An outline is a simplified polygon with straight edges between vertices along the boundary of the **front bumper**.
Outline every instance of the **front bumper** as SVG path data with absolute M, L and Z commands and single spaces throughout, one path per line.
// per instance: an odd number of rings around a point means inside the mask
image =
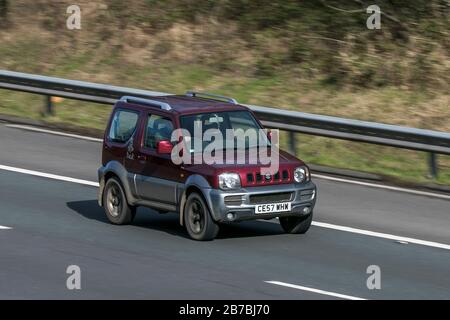
M 205 196 L 211 210 L 212 215 L 215 221 L 220 222 L 229 222 L 260 219 L 271 219 L 276 217 L 293 216 L 303 216 L 311 213 L 305 213 L 303 209 L 307 207 L 312 211 L 315 205 L 317 196 L 317 188 L 313 182 L 308 182 L 304 184 L 291 184 L 249 187 L 234 191 L 225 191 L 217 189 L 208 189 Z M 267 214 L 255 214 L 255 206 L 266 202 L 258 201 L 256 205 L 253 196 L 267 196 L 267 199 L 274 199 L 273 195 L 291 193 L 289 200 L 278 201 L 274 200 L 268 200 L 266 203 L 291 202 L 291 211 L 285 212 L 279 212 Z M 241 198 L 240 204 L 231 204 L 224 199 L 230 197 Z M 234 216 L 231 220 L 229 217 L 230 213 Z

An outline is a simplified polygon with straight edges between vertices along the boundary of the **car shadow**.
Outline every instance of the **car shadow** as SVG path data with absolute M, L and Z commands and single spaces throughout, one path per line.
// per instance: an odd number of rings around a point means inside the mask
M 179 223 L 179 217 L 177 213 L 160 214 L 153 210 L 146 208 L 139 208 L 134 220 L 132 226 L 156 230 L 166 232 L 172 235 L 188 238 L 190 238 L 185 230 Z M 244 238 L 249 237 L 271 236 L 284 234 L 280 226 L 276 223 L 270 223 L 262 221 L 244 221 L 244 222 L 229 224 L 221 224 L 220 231 L 216 239 Z M 74 201 L 65 203 L 68 208 L 87 219 L 94 220 L 107 224 L 110 223 L 105 214 L 103 208 L 100 208 L 96 200 L 87 200 L 83 201 Z

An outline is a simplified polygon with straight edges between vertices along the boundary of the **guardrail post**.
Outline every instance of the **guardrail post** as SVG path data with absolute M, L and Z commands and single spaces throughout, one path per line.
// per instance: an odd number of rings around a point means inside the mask
M 435 179 L 436 178 L 438 177 L 438 170 L 437 155 L 434 153 L 429 153 L 428 161 L 429 165 L 429 171 L 431 178 Z
M 52 96 L 46 95 L 45 98 L 46 98 L 45 115 L 52 115 L 54 114 L 53 109 Z
M 288 142 L 289 152 L 293 155 L 295 156 L 296 154 L 296 137 L 295 132 L 291 131 L 289 131 L 288 134 Z

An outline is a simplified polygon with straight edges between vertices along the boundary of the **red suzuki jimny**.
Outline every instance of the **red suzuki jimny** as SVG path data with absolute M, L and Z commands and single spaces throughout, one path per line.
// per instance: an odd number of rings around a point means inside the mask
M 311 180 L 309 169 L 302 161 L 282 150 L 278 152 L 278 170 L 272 174 L 261 174 L 262 163 L 223 162 L 217 163 L 174 161 L 174 149 L 177 143 L 194 142 L 197 128 L 201 128 L 202 134 L 212 129 L 224 135 L 227 129 L 258 130 L 264 129 L 250 109 L 237 103 L 234 99 L 205 93 L 189 92 L 185 95 L 162 96 L 149 99 L 124 97 L 115 104 L 104 138 L 102 164 L 99 170 L 99 204 L 104 207 L 108 219 L 114 224 L 127 224 L 133 220 L 138 206 L 150 207 L 162 213 L 177 212 L 190 237 L 197 240 L 210 240 L 216 237 L 220 224 L 231 223 L 245 220 L 278 218 L 282 228 L 289 233 L 305 233 L 311 225 L 316 196 L 316 186 Z M 223 144 L 224 154 L 230 155 L 256 148 L 266 148 L 270 143 L 270 133 L 264 145 L 259 142 L 229 147 Z M 175 154 L 189 158 L 196 156 L 196 149 L 188 147 Z M 178 129 L 182 129 L 182 137 L 172 134 Z M 200 141 L 198 145 L 202 146 L 205 141 Z

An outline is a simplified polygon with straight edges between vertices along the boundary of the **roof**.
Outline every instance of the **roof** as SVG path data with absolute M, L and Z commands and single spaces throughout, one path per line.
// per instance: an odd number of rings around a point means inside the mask
M 239 110 L 248 110 L 248 108 L 244 106 L 237 104 L 230 103 L 218 100 L 211 99 L 198 97 L 192 97 L 184 95 L 171 95 L 167 96 L 156 96 L 151 98 L 151 100 L 154 100 L 169 104 L 172 110 L 180 114 L 189 114 L 203 112 L 216 111 Z M 138 104 L 145 108 L 153 108 L 153 107 L 142 104 Z

